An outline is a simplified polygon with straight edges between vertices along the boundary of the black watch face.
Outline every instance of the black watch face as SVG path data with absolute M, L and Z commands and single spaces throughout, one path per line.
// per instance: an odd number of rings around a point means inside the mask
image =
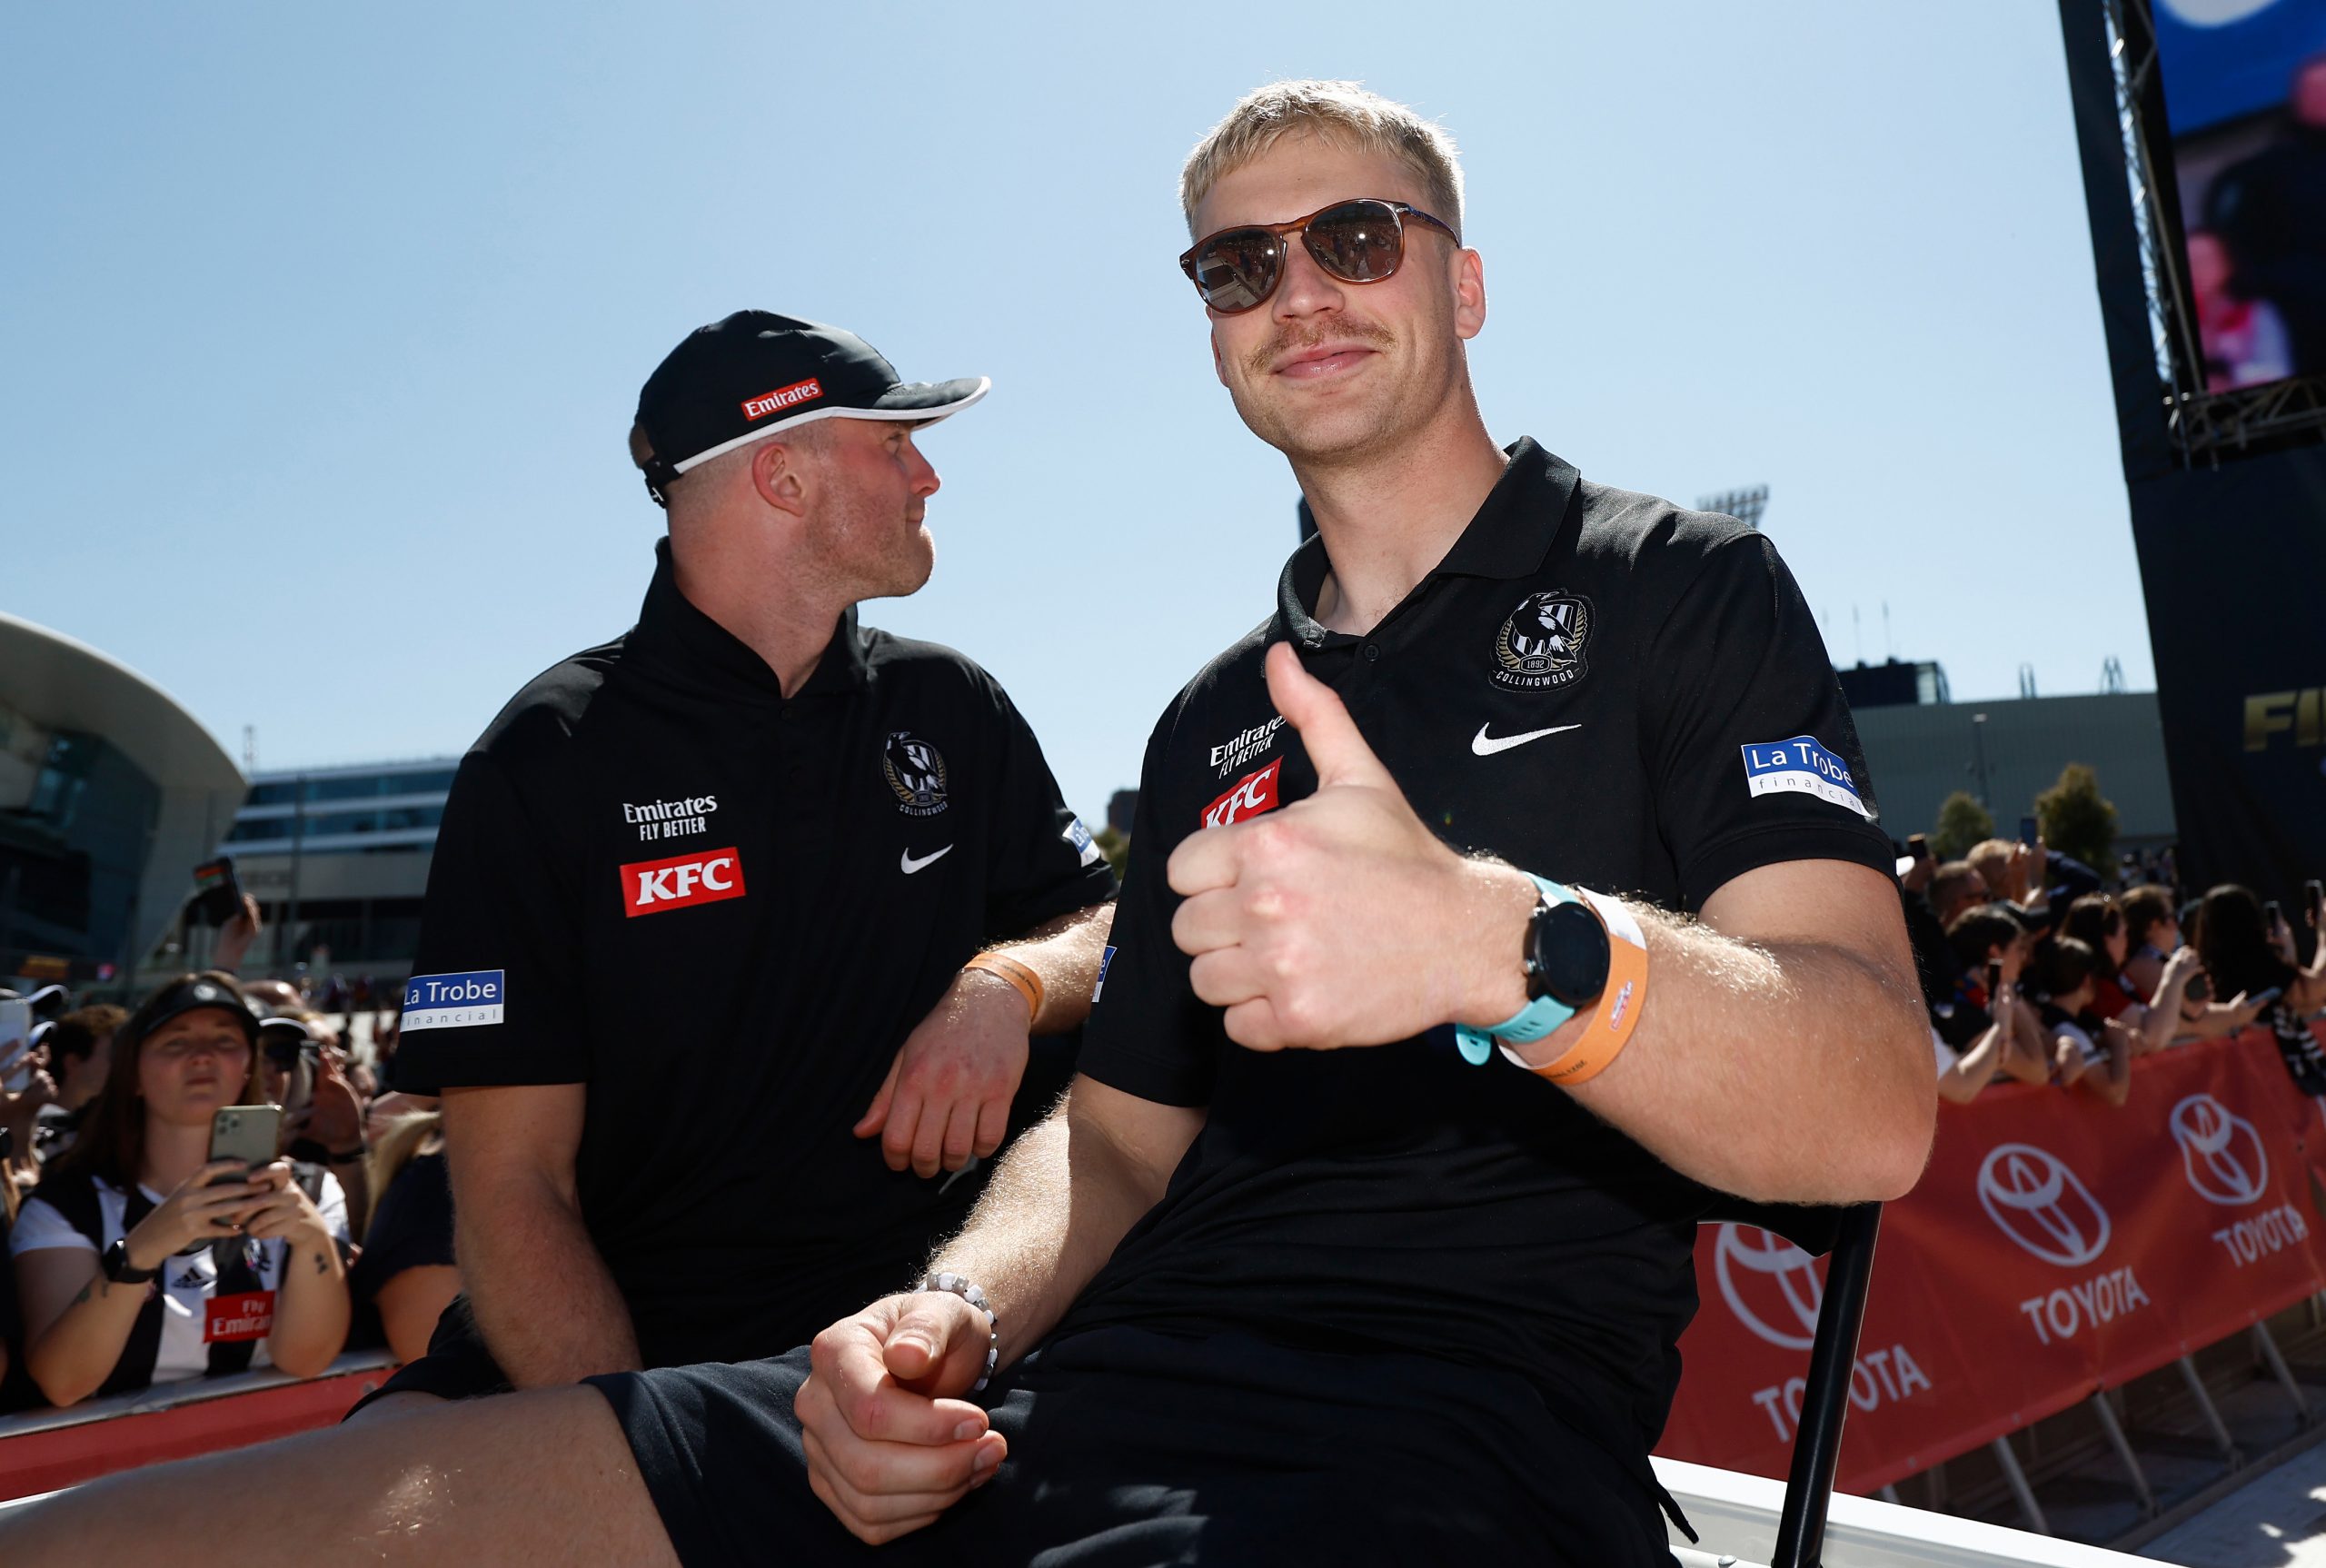
M 1535 955 L 1542 993 L 1577 1010 L 1595 1001 L 1605 988 L 1610 963 L 1609 938 L 1596 915 L 1579 903 L 1561 903 L 1544 912 L 1535 924 Z

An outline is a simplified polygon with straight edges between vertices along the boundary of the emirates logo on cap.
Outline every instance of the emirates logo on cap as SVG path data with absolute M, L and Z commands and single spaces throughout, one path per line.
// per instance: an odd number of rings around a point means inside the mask
M 812 377 L 742 402 L 741 407 L 746 418 L 754 422 L 778 412 L 824 396 L 820 379 Z

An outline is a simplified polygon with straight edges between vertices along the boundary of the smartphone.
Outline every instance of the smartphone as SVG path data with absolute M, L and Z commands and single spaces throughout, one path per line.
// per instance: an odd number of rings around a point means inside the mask
M 1931 857 L 1931 851 L 1926 835 L 1918 833 L 1910 836 L 1907 841 L 1908 853 L 1916 860 L 1925 859 Z
M 2186 1002 L 2205 1003 L 2212 999 L 2209 978 L 2201 972 L 2191 978 L 2184 989 L 2183 995 Z
M 2283 919 L 2281 904 L 2277 899 L 2264 901 L 2265 928 L 2272 934 Z
M 2317 924 L 2321 914 L 2326 912 L 2326 882 L 2312 878 L 2305 882 L 2305 895 L 2308 907 L 2311 913 L 2313 924 Z
M 2019 842 L 2031 847 L 2038 841 L 2040 832 L 2036 818 L 2031 814 L 2020 818 Z
M 31 1084 L 34 1068 L 30 1047 L 33 1021 L 32 1003 L 25 998 L 0 999 L 0 1088 L 12 1095 L 21 1092 Z
M 2273 987 L 2246 998 L 2247 1005 L 2255 1006 L 2266 1006 L 2275 1001 L 2283 994 L 2283 987 Z
M 221 856 L 194 867 L 195 892 L 192 900 L 204 924 L 221 928 L 244 910 L 244 893 L 230 857 Z
M 208 1156 L 209 1161 L 234 1160 L 251 1169 L 266 1165 L 277 1157 L 283 1110 L 271 1105 L 223 1107 L 214 1114 Z
M 1999 960 L 1989 959 L 1985 967 L 1985 978 L 1986 989 L 1991 1008 L 2001 988 L 2003 978 L 2003 966 Z

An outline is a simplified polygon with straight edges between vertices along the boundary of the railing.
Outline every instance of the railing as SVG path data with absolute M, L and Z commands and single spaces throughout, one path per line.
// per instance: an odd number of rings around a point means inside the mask
M 299 1379 L 275 1369 L 159 1384 L 134 1393 L 83 1402 L 68 1408 L 36 1410 L 0 1418 L 0 1501 L 65 1488 L 106 1474 L 251 1444 L 335 1424 L 362 1396 L 380 1385 L 395 1362 L 387 1351 L 343 1354 L 316 1378 Z
M 1834 1495 L 1824 1533 L 1824 1562 L 1852 1568 L 2153 1568 L 2143 1560 L 2103 1549 L 1842 1494 Z M 1702 1539 L 1692 1547 L 1674 1531 L 1672 1544 L 1684 1568 L 1708 1568 L 1731 1563 L 1741 1568 L 1769 1563 L 1776 1543 L 1784 1484 L 1774 1480 L 1658 1457 L 1653 1462 L 1659 1480 L 1688 1516 Z

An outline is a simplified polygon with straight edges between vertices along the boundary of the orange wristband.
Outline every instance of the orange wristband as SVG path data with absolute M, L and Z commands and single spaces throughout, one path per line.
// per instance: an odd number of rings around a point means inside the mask
M 1619 900 L 1585 889 L 1571 889 L 1598 915 L 1608 934 L 1610 958 L 1606 985 L 1576 1042 L 1552 1061 L 1538 1065 L 1526 1062 L 1505 1046 L 1504 1053 L 1536 1075 L 1566 1087 L 1587 1081 L 1605 1068 L 1626 1046 L 1645 1008 L 1647 976 L 1647 957 L 1644 936 L 1635 917 Z
M 1021 994 L 1029 1007 L 1029 1025 L 1040 1016 L 1045 994 L 1044 983 L 1037 972 L 1023 963 L 995 952 L 979 952 L 964 966 L 964 970 L 982 970 L 1000 978 Z

